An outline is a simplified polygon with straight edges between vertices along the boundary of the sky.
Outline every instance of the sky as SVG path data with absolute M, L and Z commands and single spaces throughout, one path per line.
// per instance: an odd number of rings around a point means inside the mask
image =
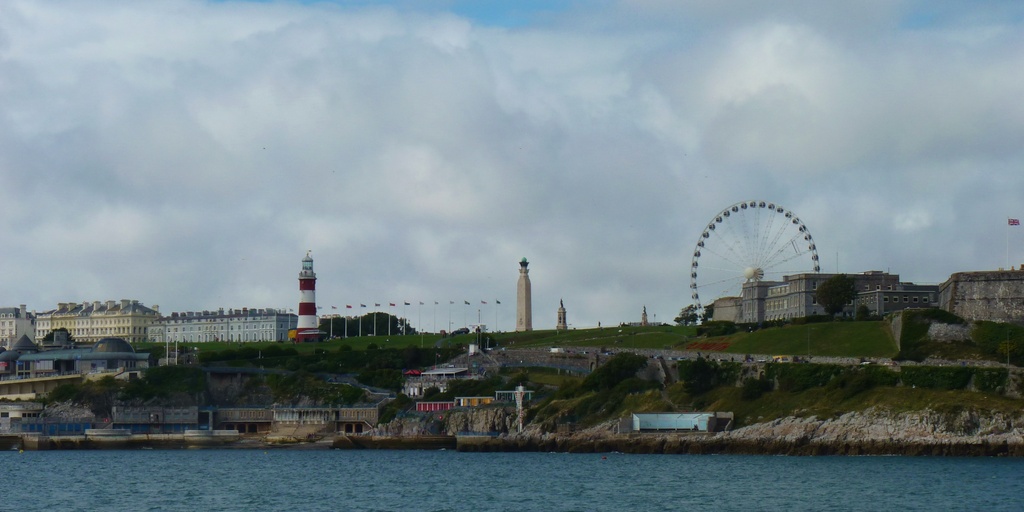
M 434 0 L 393 2 L 5 0 L 0 8 L 0 306 L 47 312 L 61 302 L 136 299 L 165 313 L 249 307 L 297 309 L 300 262 L 310 250 L 317 275 L 317 302 L 322 314 L 372 311 L 374 302 L 428 331 L 481 322 L 496 330 L 513 330 L 520 259 L 529 259 L 534 328 L 554 328 L 559 301 L 564 301 L 570 328 L 637 322 L 645 307 L 651 321 L 669 322 L 692 301 L 690 273 L 697 241 L 719 213 L 740 202 L 768 201 L 799 217 L 813 239 L 823 272 L 890 271 L 914 283 L 943 283 L 952 273 L 1024 265 L 1024 226 L 1009 226 L 1008 219 L 1024 216 L 1024 3 L 872 0 L 862 2 L 669 0 L 480 2 Z M 709 239 L 708 244 L 750 243 L 756 233 Z M 787 273 L 811 270 L 805 254 L 785 264 Z M 700 255 L 700 269 L 718 267 L 711 247 Z M 701 288 L 701 301 L 714 300 L 710 289 Z

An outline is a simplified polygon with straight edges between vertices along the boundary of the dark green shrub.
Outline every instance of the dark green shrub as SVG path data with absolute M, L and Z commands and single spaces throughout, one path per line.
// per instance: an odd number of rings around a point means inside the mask
M 974 368 L 974 386 L 978 391 L 987 392 L 994 392 L 1001 388 L 1005 389 L 1009 373 L 1007 369 L 1003 368 Z
M 726 321 L 710 321 L 712 322 L 707 322 L 697 327 L 697 335 L 711 337 L 731 335 L 737 332 L 737 326 L 735 323 Z
M 779 391 L 797 392 L 812 388 L 825 386 L 834 376 L 839 375 L 845 368 L 839 365 L 813 364 L 771 363 L 766 365 L 766 376 L 770 379 L 778 380 L 778 387 Z
M 744 379 L 742 384 L 741 399 L 746 400 L 755 400 L 761 397 L 766 392 L 770 390 L 771 386 L 770 382 L 766 379 L 749 377 Z
M 619 353 L 613 357 L 586 377 L 581 384 L 581 389 L 585 391 L 599 391 L 613 388 L 621 382 L 634 377 L 647 363 L 647 358 L 640 355 L 628 353 Z
M 685 387 L 686 391 L 692 395 L 697 395 L 705 393 L 717 387 L 725 385 L 734 385 L 738 378 L 742 367 L 741 363 L 721 363 L 701 358 L 690 361 L 679 361 L 678 366 L 679 376 Z
M 359 382 L 368 386 L 397 391 L 402 388 L 404 378 L 400 370 L 388 369 L 377 369 L 375 370 L 366 370 L 358 374 L 356 378 Z
M 888 367 L 884 366 L 876 366 L 872 365 L 863 367 L 860 370 L 869 378 L 872 387 L 876 386 L 889 387 L 896 387 L 899 383 L 899 374 Z
M 904 386 L 920 387 L 930 389 L 949 390 L 966 389 L 974 372 L 968 367 L 943 367 L 909 366 L 902 368 L 900 378 Z

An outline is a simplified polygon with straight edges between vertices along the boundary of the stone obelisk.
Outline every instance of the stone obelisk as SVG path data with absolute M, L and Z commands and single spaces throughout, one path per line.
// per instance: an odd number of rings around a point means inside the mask
M 528 262 L 525 256 L 520 262 L 520 274 L 517 286 L 517 309 L 516 332 L 533 331 L 532 320 L 531 283 L 529 277 Z

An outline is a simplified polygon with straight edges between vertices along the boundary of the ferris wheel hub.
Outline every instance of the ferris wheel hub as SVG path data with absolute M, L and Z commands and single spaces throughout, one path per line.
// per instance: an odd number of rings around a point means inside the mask
M 744 277 L 748 280 L 759 280 L 763 279 L 764 275 L 764 270 L 760 268 L 756 267 L 748 267 L 744 269 Z

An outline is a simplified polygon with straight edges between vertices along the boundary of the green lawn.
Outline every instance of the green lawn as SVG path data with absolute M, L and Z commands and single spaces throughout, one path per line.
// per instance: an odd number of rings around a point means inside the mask
M 688 344 L 695 342 L 704 343 L 724 342 L 729 345 L 725 352 L 738 354 L 807 355 L 809 346 L 811 356 L 892 357 L 897 353 L 895 343 L 884 321 L 866 322 L 836 322 L 763 329 L 752 333 L 742 333 L 716 338 L 697 338 L 695 327 L 662 326 L 652 327 L 616 327 L 563 331 L 534 331 L 527 333 L 505 333 L 493 335 L 499 346 L 522 347 L 604 347 L 614 349 L 663 349 L 684 350 Z
M 202 352 L 213 351 L 218 351 L 248 347 L 256 349 L 273 346 L 294 348 L 301 354 L 310 354 L 316 349 L 334 351 L 343 345 L 347 345 L 356 350 L 365 350 L 371 343 L 383 348 L 405 348 L 411 346 L 429 348 L 440 340 L 443 344 L 472 343 L 476 338 L 472 336 L 466 335 L 447 338 L 442 338 L 436 334 L 415 335 L 371 336 L 353 337 L 344 339 L 338 338 L 319 343 L 304 343 L 300 344 L 268 342 L 222 342 L 180 343 L 179 347 L 186 346 Z M 155 346 L 163 349 L 165 344 L 157 343 L 138 343 L 135 348 L 142 349 Z
M 895 342 L 888 330 L 887 323 L 880 321 L 866 321 L 864 322 L 836 322 L 802 325 L 793 325 L 777 328 L 764 329 L 750 333 L 742 333 L 721 339 L 731 343 L 726 351 L 730 353 L 745 354 L 750 353 L 780 355 L 800 355 L 866 357 L 894 357 L 897 353 Z
M 489 333 L 480 338 L 481 345 L 488 343 L 493 347 L 528 348 L 561 347 L 589 347 L 619 350 L 631 349 L 686 350 L 687 345 L 694 342 L 710 343 L 721 342 L 728 344 L 724 352 L 738 354 L 806 355 L 809 347 L 811 356 L 892 357 L 896 355 L 896 347 L 886 323 L 880 322 L 836 322 L 763 329 L 752 333 L 740 333 L 725 337 L 711 338 L 697 338 L 696 327 L 662 326 L 634 327 L 611 327 L 562 331 L 549 330 L 524 332 Z M 300 354 L 311 353 L 315 350 L 336 351 L 341 345 L 347 345 L 356 350 L 365 350 L 371 343 L 383 348 L 432 347 L 439 342 L 444 346 L 475 343 L 479 338 L 473 334 L 443 338 L 436 334 L 412 335 L 382 335 L 334 339 L 321 343 L 296 344 L 216 342 L 186 344 L 202 352 L 249 347 L 257 349 L 275 345 L 295 348 Z M 151 344 L 139 344 L 138 348 L 145 348 Z
M 649 326 L 647 327 L 612 327 L 588 329 L 576 329 L 564 331 L 533 331 L 526 333 L 500 333 L 493 336 L 500 346 L 508 346 L 517 348 L 536 347 L 598 347 L 617 348 L 680 349 L 696 335 L 696 327 L 660 326 Z

